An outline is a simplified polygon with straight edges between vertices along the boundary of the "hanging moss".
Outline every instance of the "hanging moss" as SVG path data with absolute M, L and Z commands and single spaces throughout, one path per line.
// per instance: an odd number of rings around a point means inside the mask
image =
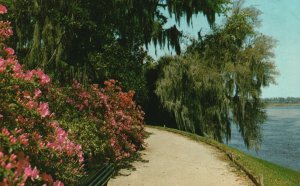
M 83 70 L 87 68 L 93 68 L 90 59 L 91 54 L 102 53 L 106 47 L 117 42 L 119 46 L 135 52 L 136 44 L 141 48 L 152 42 L 160 46 L 168 46 L 174 48 L 178 54 L 181 52 L 180 39 L 183 36 L 176 26 L 165 27 L 168 18 L 162 13 L 162 9 L 167 7 L 170 13 L 175 15 L 178 22 L 180 21 L 180 17 L 186 16 L 188 23 L 191 23 L 191 16 L 195 14 L 202 13 L 206 16 L 211 25 L 214 21 L 215 14 L 223 12 L 225 6 L 228 2 L 224 0 L 213 1 L 209 0 L 200 1 L 192 0 L 167 0 L 163 1 L 153 0 L 139 1 L 141 0 L 114 0 L 110 1 L 82 0 L 55 0 L 51 1 L 29 0 L 4 0 L 9 2 L 11 15 L 17 32 L 15 40 L 15 46 L 23 64 L 27 64 L 31 68 L 42 68 L 55 79 L 63 83 L 72 77 L 63 75 L 68 74 L 74 78 L 78 72 L 78 77 L 86 76 L 83 80 L 90 79 L 96 79 L 92 75 L 98 74 L 102 72 L 89 73 L 95 69 Z M 72 72 L 68 73 L 69 69 L 73 69 Z M 84 71 L 88 74 L 83 75 Z
M 258 10 L 251 8 L 243 8 L 236 6 L 228 17 L 224 25 L 218 27 L 214 27 L 214 31 L 210 34 L 199 40 L 192 43 L 184 54 L 180 56 L 162 58 L 159 62 L 164 64 L 163 73 L 157 83 L 156 92 L 165 107 L 174 114 L 177 123 L 179 128 L 188 131 L 210 136 L 218 141 L 229 140 L 231 135 L 231 127 L 236 126 L 239 130 L 246 146 L 251 147 L 258 148 L 261 141 L 260 127 L 267 117 L 264 110 L 264 105 L 260 97 L 262 88 L 276 82 L 274 79 L 277 73 L 273 60 L 274 56 L 272 52 L 274 45 L 272 38 L 263 35 L 255 31 L 258 20 Z

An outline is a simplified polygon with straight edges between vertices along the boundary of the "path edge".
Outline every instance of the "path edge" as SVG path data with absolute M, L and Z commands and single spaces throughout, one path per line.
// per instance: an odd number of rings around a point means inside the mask
M 165 127 L 149 125 L 146 125 L 146 127 L 165 131 L 173 133 L 186 137 L 191 140 L 196 141 L 194 142 L 199 142 L 199 141 L 215 148 L 219 150 L 226 155 L 231 162 L 238 168 L 243 171 L 252 182 L 254 184 L 257 186 L 264 186 L 263 180 L 263 176 L 262 175 L 260 176 L 255 175 L 238 162 L 233 154 L 229 152 L 225 149 L 215 144 L 211 141 L 210 140 L 212 139 L 208 139 L 204 140 L 200 138 L 205 138 L 185 131 L 182 131 L 175 129 Z

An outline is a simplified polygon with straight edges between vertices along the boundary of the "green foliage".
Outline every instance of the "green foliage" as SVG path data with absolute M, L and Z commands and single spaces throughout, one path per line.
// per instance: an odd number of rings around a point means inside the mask
M 83 165 L 83 153 L 80 145 L 70 139 L 67 132 L 60 127 L 49 108 L 46 98 L 47 92 L 47 87 L 51 80 L 42 70 L 27 70 L 26 72 L 18 62 L 17 56 L 14 54 L 14 50 L 6 45 L 6 41 L 13 33 L 10 22 L 0 20 L 0 27 L 0 104 L 0 162 L 1 166 L 0 171 L 0 185 L 35 185 L 49 184 L 53 185 L 62 184 L 61 181 L 70 184 L 75 183 L 84 174 Z M 6 7 L 0 4 L 0 14 L 5 14 L 7 11 Z
M 176 122 L 173 116 L 168 110 L 164 108 L 155 92 L 156 87 L 156 83 L 160 76 L 161 76 L 164 63 L 157 63 L 150 59 L 144 66 L 145 70 L 145 77 L 147 82 L 146 85 L 148 91 L 147 92 L 147 102 L 142 105 L 143 108 L 146 114 L 145 116 L 145 120 L 147 124 L 155 125 L 159 124 L 163 124 L 169 127 L 176 128 Z
M 130 48 L 121 46 L 116 43 L 112 43 L 112 44 L 105 46 L 101 52 L 90 53 L 89 58 L 91 68 L 89 68 L 88 74 L 93 78 L 91 82 L 96 82 L 98 81 L 103 82 L 108 79 L 116 79 L 121 82 L 123 87 L 125 91 L 134 90 L 137 92 L 136 98 L 135 99 L 139 102 L 145 102 L 147 91 L 145 85 L 144 70 L 143 71 L 144 66 L 143 62 L 147 55 L 146 53 L 138 44 Z
M 92 166 L 98 166 L 108 162 L 119 164 L 121 160 L 129 158 L 138 150 L 142 147 L 144 135 L 144 123 L 143 119 L 144 113 L 137 104 L 133 101 L 134 91 L 123 92 L 115 80 L 105 81 L 105 86 L 102 88 L 95 84 L 84 88 L 79 82 L 74 82 L 72 87 L 57 88 L 53 86 L 49 88 L 49 93 L 48 98 L 50 107 L 54 108 L 55 115 L 59 120 L 64 128 L 68 130 L 71 137 L 78 143 L 82 144 L 82 149 L 86 157 L 88 157 Z
M 0 21 L 0 130 L 0 185 L 46 185 L 63 185 L 62 181 L 71 185 L 78 182 L 78 179 L 84 175 L 84 155 L 92 165 L 101 165 L 109 161 L 117 164 L 122 160 L 130 157 L 143 146 L 144 132 L 144 114 L 140 107 L 133 101 L 134 91 L 123 92 L 115 80 L 105 81 L 105 85 L 102 89 L 96 83 L 85 88 L 79 82 L 74 82 L 73 86 L 59 87 L 51 82 L 50 77 L 40 69 L 35 70 L 24 70 L 23 66 L 19 64 L 17 57 L 13 48 L 7 47 L 5 42 L 13 33 L 9 21 Z M 5 14 L 7 11 L 6 7 L 0 4 L 0 14 Z M 57 121 L 61 121 L 61 126 Z
M 287 98 L 279 97 L 274 97 L 272 98 L 264 98 L 263 101 L 267 104 L 272 104 L 270 105 L 279 104 L 277 105 L 284 104 L 288 104 L 286 105 L 290 104 L 292 105 L 293 104 L 299 104 L 300 102 L 300 98 L 296 97 L 285 97 Z
M 174 48 L 180 54 L 180 40 L 182 33 L 175 26 L 165 27 L 165 24 L 168 18 L 164 13 L 164 8 L 168 9 L 170 15 L 175 15 L 176 21 L 180 21 L 179 17 L 186 16 L 188 24 L 193 14 L 203 13 L 211 24 L 214 22 L 216 13 L 222 13 L 228 0 L 220 0 L 216 1 L 206 0 L 202 1 L 190 0 L 148 0 L 144 1 L 136 0 L 114 0 L 110 1 L 82 0 L 57 0 L 53 1 L 23 0 L 0 0 L 0 2 L 8 4 L 12 13 L 10 16 L 15 28 L 17 34 L 13 41 L 18 54 L 21 58 L 23 63 L 29 68 L 42 68 L 46 72 L 52 76 L 54 80 L 63 84 L 72 81 L 74 78 L 85 84 L 90 81 L 94 83 L 100 83 L 104 81 L 103 78 L 119 78 L 126 90 L 136 88 L 137 92 L 143 92 L 144 81 L 141 66 L 145 57 L 144 53 L 143 46 L 152 42 L 156 45 L 164 46 L 168 45 Z M 122 63 L 118 62 L 122 57 Z M 118 68 L 117 72 L 113 71 Z
M 212 33 L 192 43 L 187 50 L 182 56 L 170 57 L 161 58 L 161 63 L 165 64 L 162 77 L 158 82 L 156 92 L 166 108 L 174 113 L 179 128 L 185 130 L 208 135 L 220 141 L 224 139 L 230 139 L 231 127 L 231 123 L 234 123 L 239 129 L 247 147 L 258 147 L 260 143 L 260 124 L 265 120 L 266 116 L 263 110 L 264 106 L 260 98 L 261 92 L 261 88 L 275 82 L 274 78 L 277 73 L 272 59 L 273 55 L 272 50 L 274 42 L 271 38 L 258 33 L 255 29 L 258 24 L 258 18 L 259 12 L 253 8 L 242 8 L 238 5 L 232 9 L 231 15 L 227 17 L 225 24 L 219 27 L 215 26 Z
M 83 118 L 75 118 L 71 120 L 63 118 L 59 121 L 62 127 L 69 129 L 70 133 L 70 138 L 74 139 L 77 143 L 82 144 L 82 148 L 86 156 L 87 157 L 92 158 L 94 163 L 98 166 L 102 164 L 107 161 L 108 156 L 106 152 L 107 150 L 111 148 L 108 143 L 109 139 L 105 133 L 104 129 L 101 134 L 99 130 L 100 127 L 99 124 L 90 120 L 86 117 Z

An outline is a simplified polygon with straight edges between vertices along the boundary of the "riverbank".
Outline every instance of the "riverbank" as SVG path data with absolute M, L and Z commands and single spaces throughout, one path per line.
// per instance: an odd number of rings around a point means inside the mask
M 266 103 L 266 107 L 274 107 L 289 106 L 300 106 L 300 103 Z
M 217 142 L 213 140 L 206 138 L 193 134 L 181 131 L 174 129 L 165 128 L 161 127 L 154 127 L 164 130 L 183 135 L 191 139 L 199 142 L 203 142 L 215 147 L 221 150 L 232 158 L 236 164 L 240 165 L 244 169 L 258 181 L 262 180 L 265 186 L 291 186 L 300 185 L 300 172 L 295 171 L 275 164 L 270 162 L 259 159 L 249 155 L 243 152 L 223 144 Z

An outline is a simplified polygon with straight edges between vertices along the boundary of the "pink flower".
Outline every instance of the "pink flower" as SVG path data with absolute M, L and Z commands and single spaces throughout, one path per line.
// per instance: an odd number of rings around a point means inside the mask
M 25 124 L 26 120 L 22 115 L 21 115 L 17 116 L 17 117 L 16 121 L 22 124 Z
M 39 141 L 38 144 L 41 149 L 45 147 L 45 143 L 44 143 L 41 141 Z
M 33 77 L 33 71 L 26 71 L 26 73 L 24 77 L 24 79 L 28 81 L 32 79 Z
M 14 130 L 15 134 L 18 134 L 22 132 L 22 129 L 15 128 Z
M 29 100 L 31 101 L 27 101 L 29 102 L 26 104 L 29 109 L 34 109 L 32 108 L 36 107 L 37 103 L 33 101 Z
M 6 34 L 9 38 L 9 36 L 13 35 L 13 30 L 10 28 L 9 27 L 6 31 Z
M 16 63 L 13 68 L 13 71 L 16 73 L 22 73 L 22 66 L 18 63 Z
M 90 96 L 88 92 L 84 91 L 85 92 L 81 92 L 79 95 L 79 97 L 84 98 L 89 98 Z
M 77 104 L 77 108 L 80 110 L 78 111 L 82 111 L 84 109 L 84 105 L 80 104 L 78 106 Z
M 14 55 L 15 52 L 14 49 L 9 47 L 10 48 L 4 48 L 4 51 L 9 55 Z
M 0 4 L 0 14 L 3 14 L 7 13 L 7 8 L 4 6 Z
M 24 169 L 24 174 L 26 178 L 26 179 L 31 176 L 32 172 L 31 167 L 29 166 Z
M 88 106 L 89 104 L 88 100 L 86 98 L 83 103 L 85 106 Z
M 113 148 L 116 142 L 115 139 L 111 139 L 111 145 Z
M 44 118 L 50 115 L 50 113 L 48 103 L 40 103 L 39 108 L 37 109 L 39 113 L 40 113 L 43 118 Z
M 7 170 L 12 168 L 12 164 L 10 163 L 9 163 L 5 166 L 5 170 L 6 168 Z
M 54 121 L 50 123 L 50 126 L 53 128 L 57 128 L 59 124 L 58 123 L 57 121 Z
M 16 139 L 14 136 L 10 135 L 9 138 L 9 140 L 11 144 L 15 144 L 17 140 Z
M 48 75 L 44 74 L 39 78 L 41 79 L 41 83 L 42 85 L 46 84 L 50 82 L 50 79 Z
M 28 145 L 28 133 L 27 135 L 26 133 L 21 135 L 18 137 L 18 141 L 19 140 L 21 144 L 26 145 L 24 146 Z
M 32 181 L 34 180 L 32 179 L 37 179 L 39 176 L 39 172 L 35 166 L 31 173 Z
M 13 33 L 12 29 L 10 25 L 10 22 L 8 21 L 0 21 L 1 28 L 0 31 L 0 37 L 5 39 L 6 38 L 10 37 Z
M 16 160 L 17 156 L 15 154 L 11 154 L 10 159 L 12 161 Z
M 5 136 L 9 136 L 10 134 L 10 133 L 7 128 L 3 128 L 2 131 L 2 135 Z
M 62 182 L 58 180 L 54 182 L 54 186 L 64 186 L 63 182 Z
M 41 84 L 44 85 L 50 82 L 50 80 L 49 76 L 44 73 L 41 69 L 39 69 L 35 71 L 36 75 L 39 77 L 40 81 Z
M 83 153 L 81 151 L 78 156 L 79 156 L 79 161 L 81 164 L 84 160 Z
M 29 177 L 31 177 L 31 180 L 34 181 L 34 179 L 40 178 L 39 177 L 39 172 L 35 166 L 34 169 L 33 168 L 32 170 L 30 165 L 28 166 L 24 169 L 24 174 L 26 179 Z
M 6 70 L 5 66 L 0 66 L 0 73 L 4 72 Z M 1 63 L 1 60 L 0 62 Z M 1 65 L 2 64 L 0 64 L 0 65 Z
M 34 99 L 38 98 L 41 94 L 42 93 L 40 89 L 36 89 L 35 92 Z
M 0 67 L 4 65 L 4 59 L 2 58 L 0 58 Z
M 78 151 L 81 151 L 82 149 L 81 145 L 76 145 L 75 149 Z

